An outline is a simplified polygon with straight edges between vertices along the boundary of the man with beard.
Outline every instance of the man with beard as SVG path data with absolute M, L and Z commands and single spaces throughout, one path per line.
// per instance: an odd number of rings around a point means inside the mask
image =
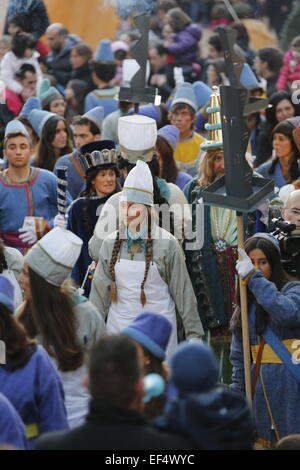
M 215 206 L 204 206 L 203 238 L 204 242 L 201 249 L 189 250 L 189 244 L 185 245 L 185 250 L 187 266 L 193 285 L 198 304 L 198 310 L 206 335 L 206 340 L 213 348 L 220 361 L 220 382 L 230 383 L 231 377 L 231 369 L 229 361 L 230 336 L 229 329 L 229 321 L 234 310 L 235 292 L 235 262 L 237 258 L 237 231 L 235 211 Z M 193 232 L 196 228 L 196 207 L 201 201 L 203 190 L 217 179 L 224 175 L 224 156 L 222 148 L 222 141 L 220 147 L 207 150 L 201 162 L 198 175 L 185 186 L 184 191 L 188 201 L 192 206 Z

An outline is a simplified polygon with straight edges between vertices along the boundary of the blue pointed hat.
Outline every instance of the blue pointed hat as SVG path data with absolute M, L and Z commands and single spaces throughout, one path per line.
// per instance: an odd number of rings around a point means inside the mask
M 107 39 L 102 39 L 99 43 L 97 47 L 94 59 L 96 61 L 115 62 L 113 52 L 111 46 L 111 41 Z
M 157 313 L 145 312 L 138 315 L 135 319 L 122 333 L 126 334 L 136 341 L 152 353 L 156 357 L 161 360 L 165 360 L 165 353 L 172 331 L 172 326 L 169 320 L 165 317 Z
M 171 106 L 171 111 L 175 104 L 181 104 L 181 103 L 189 105 L 196 113 L 198 109 L 196 94 L 194 88 L 192 84 L 187 82 L 185 82 L 176 90 Z
M 249 64 L 248 63 L 244 63 L 242 71 L 240 77 L 240 82 L 246 87 L 250 89 L 257 89 L 261 88 L 261 84 L 258 81 L 256 77 Z
M 48 111 L 33 109 L 30 113 L 28 117 L 28 119 L 31 125 L 35 131 L 37 135 L 38 135 L 40 139 L 42 135 L 42 131 L 44 126 L 49 119 L 54 116 L 57 116 L 57 114 L 48 112 Z
M 33 109 L 37 109 L 40 110 L 41 108 L 41 103 L 38 97 L 29 97 L 25 103 L 24 104 L 22 109 L 19 114 L 19 116 L 21 116 L 28 117 L 30 113 Z
M 40 99 L 42 108 L 46 106 L 51 102 L 58 99 L 63 99 L 63 97 L 61 94 L 55 87 L 51 86 L 49 79 L 44 79 L 41 83 L 41 84 L 38 90 L 38 98 Z
M 158 123 L 161 121 L 161 111 L 159 106 L 155 106 L 154 104 L 150 103 L 149 104 L 140 106 L 138 114 L 143 115 L 149 117 L 153 119 Z M 133 115 L 135 112 L 133 108 L 129 111 L 128 115 Z
M 180 132 L 178 128 L 176 126 L 172 125 L 166 125 L 161 128 L 157 131 L 157 135 L 159 135 L 163 137 L 170 145 L 173 149 L 174 150 L 179 140 L 180 136 Z
M 22 133 L 25 137 L 30 138 L 30 137 L 26 128 L 23 124 L 23 123 L 16 119 L 11 121 L 7 124 L 7 125 L 5 129 L 5 137 L 9 134 Z
M 84 117 L 88 119 L 94 123 L 99 129 L 100 133 L 101 131 L 102 122 L 104 118 L 104 109 L 102 106 L 98 106 L 94 108 L 93 108 L 84 114 L 82 117 Z
M 7 307 L 10 312 L 14 312 L 14 287 L 12 283 L 4 276 L 0 274 L 0 304 L 2 304 Z
M 202 81 L 197 81 L 193 83 L 193 86 L 196 97 L 198 110 L 204 106 L 209 102 L 210 96 L 212 93 L 212 89 Z

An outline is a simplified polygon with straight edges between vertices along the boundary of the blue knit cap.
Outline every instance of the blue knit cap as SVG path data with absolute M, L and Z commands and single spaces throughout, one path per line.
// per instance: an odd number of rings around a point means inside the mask
M 111 41 L 107 39 L 102 39 L 99 43 L 97 47 L 94 59 L 96 61 L 115 62 L 113 52 L 111 46 Z
M 41 103 L 38 97 L 29 97 L 25 103 L 24 104 L 22 109 L 19 114 L 19 116 L 21 116 L 28 117 L 30 113 L 33 109 L 37 109 L 40 110 L 41 108 Z
M 8 310 L 13 313 L 14 311 L 14 287 L 12 283 L 4 276 L 0 274 L 0 304 L 2 304 L 7 307 Z
M 171 334 L 172 326 L 169 320 L 163 316 L 157 313 L 145 312 L 137 316 L 135 319 L 122 333 L 127 335 L 139 343 L 148 350 L 156 357 L 161 360 L 165 360 L 165 353 Z
M 208 85 L 201 81 L 197 81 L 193 83 L 193 86 L 196 97 L 197 103 L 198 110 L 199 109 L 206 105 L 209 101 L 210 97 L 212 93 L 212 90 Z
M 26 128 L 23 124 L 22 122 L 17 119 L 14 119 L 8 123 L 5 129 L 5 137 L 10 134 L 18 133 L 22 134 L 26 137 L 30 139 L 30 137 Z
M 138 114 L 143 115 L 149 117 L 153 119 L 159 124 L 159 123 L 161 120 L 161 112 L 159 106 L 155 106 L 155 105 L 150 103 L 146 105 L 144 105 L 139 107 L 139 111 Z M 133 108 L 129 111 L 128 115 L 131 115 L 135 113 L 134 109 Z
M 101 132 L 102 120 L 103 122 L 104 116 L 104 108 L 101 106 L 96 106 L 84 114 L 82 117 L 89 119 L 91 121 L 98 127 L 99 131 L 100 132 Z
M 208 391 L 213 388 L 217 384 L 219 373 L 219 369 L 215 358 L 212 351 L 207 345 L 195 343 L 182 342 L 177 348 L 172 356 L 170 361 L 171 375 L 171 380 L 180 393 L 199 393 Z
M 42 110 L 35 109 L 30 112 L 28 119 L 31 125 L 35 131 L 37 135 L 41 138 L 43 129 L 44 126 L 49 119 L 54 116 L 57 116 L 57 114 Z
M 191 83 L 185 82 L 175 91 L 175 93 L 171 106 L 171 111 L 175 104 L 186 104 L 190 106 L 196 113 L 198 109 L 198 108 L 196 95 L 195 90 Z
M 180 135 L 180 131 L 179 130 L 176 126 L 172 125 L 167 125 L 165 126 L 164 126 L 158 130 L 157 135 L 159 135 L 163 137 L 169 144 L 172 148 L 174 151 L 177 143 L 178 143 Z
M 271 234 L 270 233 L 262 232 L 258 232 L 246 240 L 246 242 L 251 239 L 256 238 L 262 238 L 272 243 L 280 253 L 280 245 L 278 239 Z

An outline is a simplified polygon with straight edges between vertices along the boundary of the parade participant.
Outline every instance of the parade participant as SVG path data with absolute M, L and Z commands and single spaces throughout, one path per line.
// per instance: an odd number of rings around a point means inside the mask
M 64 429 L 68 429 L 63 388 L 59 377 L 46 351 L 33 340 L 28 338 L 23 327 L 19 324 L 14 315 L 14 289 L 9 280 L 0 275 L 0 336 L 6 347 L 6 363 L 0 366 L 0 390 L 8 398 L 19 413 L 25 425 L 27 438 L 29 442 L 29 448 L 32 448 L 36 438 L 44 432 Z
M 44 79 L 40 84 L 38 91 L 38 97 L 40 100 L 42 109 L 56 114 L 62 117 L 65 117 L 66 107 L 66 103 L 63 96 L 61 94 L 55 87 L 51 86 L 49 79 Z
M 184 82 L 176 91 L 171 105 L 170 114 L 170 123 L 178 128 L 180 132 L 180 138 L 175 148 L 174 158 L 179 169 L 188 173 L 192 176 L 196 176 L 199 163 L 200 153 L 200 145 L 205 139 L 193 130 L 196 118 L 196 113 L 198 109 L 196 95 L 193 87 L 190 83 Z
M 238 395 L 226 387 L 218 385 L 218 364 L 212 351 L 206 344 L 189 344 L 182 341 L 170 359 L 170 381 L 177 391 L 177 396 L 167 402 L 164 415 L 157 422 L 158 426 L 170 432 L 182 433 L 192 439 L 197 449 L 210 450 L 248 450 L 252 449 L 253 433 L 253 427 L 250 410 L 245 398 Z
M 161 432 L 156 429 L 140 415 L 144 388 L 139 354 L 132 340 L 124 335 L 119 335 L 104 339 L 95 346 L 90 355 L 88 385 L 90 389 L 92 398 L 90 405 L 90 411 L 86 422 L 78 428 L 65 433 L 52 433 L 47 436 L 42 436 L 36 446 L 36 450 L 74 450 L 128 450 L 163 449 L 167 450 L 174 449 L 193 449 L 192 444 L 182 436 Z
M 149 117 L 138 115 L 126 116 L 119 118 L 118 131 L 121 150 L 121 156 L 118 161 L 118 167 L 123 170 L 124 180 L 138 160 L 146 161 L 151 171 L 153 178 L 155 210 L 161 211 L 159 224 L 169 231 L 172 231 L 178 240 L 182 240 L 184 236 L 183 232 L 187 232 L 190 227 L 191 217 L 190 210 L 183 192 L 174 183 L 167 183 L 161 178 L 159 178 L 159 166 L 157 160 L 153 157 L 157 134 L 156 122 Z M 119 217 L 119 200 L 120 194 L 118 193 L 110 197 L 104 206 L 95 228 L 94 234 L 89 243 L 89 251 L 93 260 L 97 262 L 102 241 L 106 236 L 114 231 L 118 227 Z M 135 135 L 139 135 L 139 139 L 132 139 Z M 105 226 L 105 232 L 102 231 Z
M 33 110 L 29 116 L 29 120 L 41 139 L 40 140 L 38 145 L 36 159 L 35 163 L 37 167 L 53 171 L 56 162 L 59 158 L 67 153 L 71 153 L 73 149 L 72 140 L 72 133 L 65 119 L 57 114 L 39 110 Z
M 24 425 L 19 415 L 8 399 L 0 391 L 0 442 L 5 444 L 7 446 L 13 446 L 8 449 L 16 449 L 23 450 L 27 449 L 27 438 L 26 440 Z
M 31 140 L 23 124 L 17 120 L 10 122 L 6 127 L 4 143 L 4 154 L 8 161 L 8 168 L 0 174 L 0 191 L 1 207 L 0 216 L 1 236 L 5 245 L 17 248 L 23 252 L 33 244 L 53 226 L 53 219 L 57 213 L 57 179 L 51 172 L 30 166 L 29 161 L 32 152 L 31 147 Z M 33 217 L 34 225 L 23 227 L 24 220 L 26 216 Z
M 90 292 L 91 280 L 88 276 L 85 280 L 87 274 L 87 270 L 92 261 L 88 252 L 88 243 L 93 233 L 98 218 L 101 212 L 102 207 L 111 195 L 121 189 L 117 182 L 117 176 L 119 176 L 119 172 L 117 168 L 117 160 L 114 142 L 105 140 L 87 144 L 81 147 L 83 155 L 78 158 L 85 173 L 86 185 L 85 189 L 81 193 L 81 197 L 72 202 L 68 210 L 67 217 L 67 228 L 81 238 L 83 243 L 80 255 L 72 271 L 72 278 L 77 285 L 82 286 L 84 281 L 84 294 L 87 298 Z
M 299 396 L 300 387 L 298 343 L 300 331 L 299 327 L 300 309 L 300 283 L 295 281 L 283 270 L 278 242 L 271 234 L 257 233 L 245 242 L 245 252 L 241 250 L 241 258 L 236 267 L 239 274 L 247 285 L 247 297 L 249 308 L 249 333 L 251 346 L 253 409 L 253 414 L 257 440 L 265 447 L 269 447 L 284 436 L 298 433 L 300 420 L 299 409 Z M 244 394 L 244 372 L 241 325 L 241 312 L 240 301 L 238 296 L 237 307 L 231 322 L 233 334 L 231 349 L 231 361 L 233 366 L 232 389 L 239 393 Z
M 41 105 L 40 100 L 36 97 L 32 96 L 27 99 L 22 108 L 17 118 L 25 127 L 30 137 L 32 144 L 32 160 L 34 163 L 38 141 L 39 143 L 39 138 L 37 134 L 32 126 L 29 121 L 29 115 L 32 110 L 36 109 L 41 110 Z
M 182 251 L 178 241 L 170 233 L 155 224 L 152 209 L 153 203 L 153 180 L 148 165 L 140 159 L 126 178 L 120 199 L 121 205 L 121 221 L 120 228 L 105 238 L 100 249 L 99 260 L 92 283 L 90 299 L 98 308 L 104 319 L 107 319 L 107 330 L 110 335 L 118 333 L 128 326 L 130 322 L 140 314 L 141 308 L 161 314 L 167 318 L 172 323 L 172 332 L 167 351 L 167 357 L 177 344 L 177 332 L 176 311 L 181 318 L 187 339 L 201 338 L 203 331 L 197 310 L 197 305 L 192 286 L 186 268 Z
M 160 168 L 160 175 L 166 182 L 174 183 L 181 189 L 185 188 L 183 187 L 193 178 L 188 174 L 178 170 L 173 156 L 173 153 L 179 140 L 179 130 L 176 126 L 170 125 L 166 125 L 158 130 L 158 134 L 156 144 L 156 154 L 157 158 Z
M 153 373 L 158 374 L 164 379 L 166 384 L 168 380 L 168 370 L 164 363 L 166 350 L 172 331 L 172 326 L 169 320 L 163 316 L 157 313 L 147 312 L 142 312 L 135 319 L 122 333 L 132 338 L 139 349 L 143 362 L 143 376 Z M 153 397 L 145 403 L 142 412 L 143 416 L 150 420 L 162 415 L 166 401 L 166 395 L 164 392 L 161 396 Z
M 81 423 L 87 412 L 89 396 L 81 384 L 82 379 L 85 374 L 84 355 L 105 333 L 105 325 L 97 310 L 85 297 L 78 295 L 76 289 L 66 281 L 81 251 L 82 241 L 70 231 L 55 227 L 32 248 L 25 257 L 20 281 L 24 292 L 25 303 L 18 310 L 18 319 L 24 326 L 30 339 L 36 337 L 50 355 L 63 383 L 68 421 L 71 428 Z
M 264 177 L 269 178 L 274 180 L 275 186 L 279 188 L 300 178 L 300 168 L 299 170 L 300 153 L 293 136 L 293 131 L 299 126 L 299 122 L 296 117 L 294 118 L 290 118 L 277 124 L 273 130 L 272 134 L 273 142 L 273 148 L 275 152 L 275 157 L 259 166 L 256 171 Z
M 81 152 L 80 148 L 87 144 L 100 140 L 101 136 L 101 127 L 104 114 L 103 107 L 99 106 L 92 109 L 82 116 L 77 116 L 72 123 L 73 133 L 75 148 L 72 153 L 61 156 L 56 162 L 54 168 L 54 173 L 57 174 L 57 168 L 61 166 L 67 167 L 67 189 L 75 200 L 84 188 L 85 182 L 85 174 L 80 165 L 78 159 Z
M 104 109 L 104 117 L 117 110 L 118 104 L 116 97 L 119 91 L 119 87 L 109 85 L 116 73 L 116 64 L 111 47 L 111 41 L 104 39 L 100 41 L 100 42 L 97 48 L 94 59 L 92 62 L 92 79 L 97 88 L 86 95 L 85 104 L 85 113 L 97 106 L 102 106 Z

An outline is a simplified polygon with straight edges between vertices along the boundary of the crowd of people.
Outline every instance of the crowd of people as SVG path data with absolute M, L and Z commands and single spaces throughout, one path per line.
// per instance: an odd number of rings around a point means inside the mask
M 234 11 L 226 9 L 225 2 L 157 0 L 150 22 L 148 57 L 151 68 L 145 86 L 156 87 L 162 103 L 134 103 L 117 99 L 121 88 L 129 87 L 127 67 L 140 34 L 128 20 L 122 22 L 114 38 L 100 40 L 95 51 L 60 23 L 50 23 L 44 1 L 18 2 L 9 0 L 4 33 L 0 40 L 0 77 L 5 89 L 0 108 L 1 164 L 0 171 L 0 447 L 17 449 L 192 450 L 253 450 L 257 448 L 299 448 L 300 416 L 298 410 L 300 371 L 298 354 L 300 315 L 300 108 L 295 96 L 295 84 L 300 78 L 300 35 L 291 37 L 288 51 L 266 41 L 258 50 L 251 44 L 253 32 L 247 18 L 260 23 L 268 17 L 275 38 L 283 34 L 284 24 L 300 6 L 289 1 L 232 1 Z M 268 98 L 268 108 L 244 116 L 250 139 L 245 159 L 253 174 L 274 181 L 274 193 L 253 211 L 244 215 L 245 251 L 239 247 L 236 213 L 233 209 L 202 204 L 206 188 L 226 174 L 221 119 L 220 86 L 230 84 L 218 28 L 231 28 L 237 32 L 235 50 L 244 65 L 239 80 L 253 98 Z M 242 305 L 239 280 L 245 286 L 248 309 L 252 391 L 252 408 L 246 396 L 243 344 Z

